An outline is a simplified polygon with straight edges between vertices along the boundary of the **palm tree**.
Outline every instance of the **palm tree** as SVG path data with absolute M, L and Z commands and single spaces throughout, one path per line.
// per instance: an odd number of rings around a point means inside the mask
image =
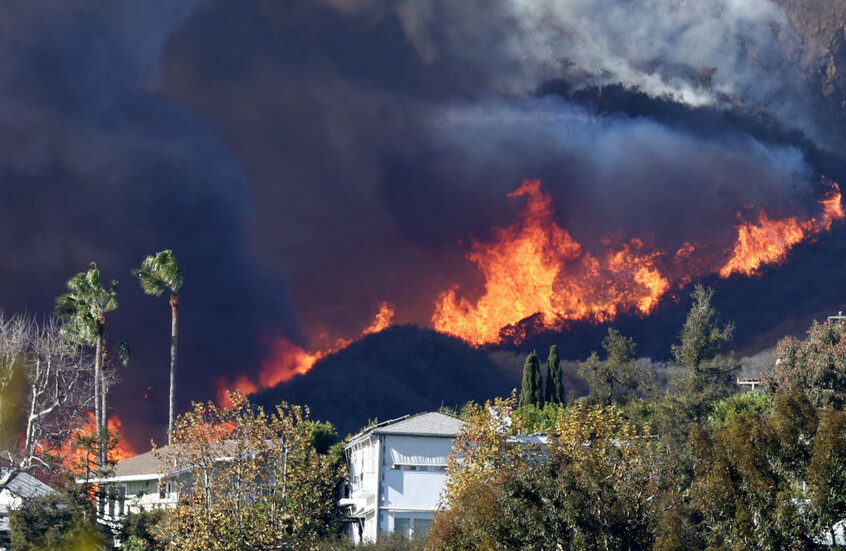
M 148 255 L 143 261 L 140 269 L 132 270 L 133 274 L 138 278 L 141 286 L 145 293 L 156 296 L 161 296 L 164 291 L 170 290 L 170 303 L 172 316 L 171 335 L 170 366 L 169 411 L 168 428 L 168 444 L 172 442 L 171 435 L 173 428 L 175 405 L 175 380 L 177 356 L 178 328 L 178 313 L 180 302 L 179 293 L 184 281 L 184 273 L 172 250 L 165 250 L 153 255 Z
M 95 427 L 97 432 L 99 465 L 103 466 L 107 460 L 104 433 L 106 425 L 105 398 L 102 377 L 106 320 L 106 313 L 118 307 L 116 296 L 117 282 L 113 280 L 109 289 L 103 288 L 98 270 L 95 263 L 93 268 L 85 272 L 78 273 L 67 282 L 68 293 L 56 298 L 56 311 L 65 321 L 63 328 L 67 337 L 80 345 L 95 346 L 94 386 Z

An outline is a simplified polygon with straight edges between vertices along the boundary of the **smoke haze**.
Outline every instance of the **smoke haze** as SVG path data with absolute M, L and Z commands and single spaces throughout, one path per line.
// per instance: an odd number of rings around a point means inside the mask
M 161 432 L 166 415 L 168 319 L 165 301 L 144 296 L 128 273 L 148 253 L 171 247 L 185 268 L 178 396 L 181 404 L 212 397 L 219 377 L 255 373 L 279 336 L 306 347 L 329 335 L 352 338 L 368 325 L 383 300 L 396 305 L 396 322 L 429 325 L 438 293 L 454 284 L 479 294 L 482 282 L 466 255 L 469 238 L 489 239 L 491 228 L 510 225 L 522 205 L 505 197 L 526 178 L 538 178 L 554 200 L 557 221 L 590 250 L 608 233 L 647 238 L 664 248 L 731 235 L 738 211 L 754 207 L 779 216 L 809 216 L 822 194 L 821 177 L 843 178 L 842 113 L 835 117 L 817 79 L 809 42 L 779 5 L 764 0 L 711 2 L 651 1 L 554 1 L 338 0 L 149 2 L 90 0 L 31 2 L 12 0 L 0 8 L 0 168 L 0 308 L 49 312 L 66 279 L 96 261 L 106 279 L 120 279 L 120 309 L 110 316 L 109 338 L 127 340 L 135 354 L 112 401 L 138 444 Z

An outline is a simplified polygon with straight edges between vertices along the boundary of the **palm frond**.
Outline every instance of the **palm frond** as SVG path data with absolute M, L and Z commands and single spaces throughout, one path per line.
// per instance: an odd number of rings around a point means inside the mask
M 167 249 L 146 257 L 143 261 L 140 269 L 132 270 L 133 274 L 137 277 L 144 292 L 151 295 L 160 296 L 166 289 L 174 293 L 178 292 L 184 283 L 184 273 L 172 250 Z
M 62 332 L 69 340 L 82 344 L 91 344 L 96 340 L 97 332 L 96 320 L 100 316 L 117 308 L 117 281 L 112 281 L 109 289 L 104 289 L 101 284 L 99 269 L 93 268 L 85 272 L 81 272 L 72 277 L 67 283 L 68 293 L 59 296 L 56 300 L 55 310 L 64 322 Z

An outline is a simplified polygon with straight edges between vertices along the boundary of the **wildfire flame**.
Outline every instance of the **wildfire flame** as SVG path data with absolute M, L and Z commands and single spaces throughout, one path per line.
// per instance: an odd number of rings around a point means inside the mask
M 626 312 L 651 313 L 669 291 L 680 288 L 697 278 L 712 274 L 725 278 L 734 274 L 757 275 L 764 265 L 783 261 L 792 247 L 830 229 L 834 221 L 845 218 L 837 183 L 829 183 L 830 190 L 820 202 L 823 211 L 818 217 L 801 220 L 796 217 L 777 219 L 760 210 L 754 223 L 740 217 L 734 241 L 729 243 L 685 243 L 676 251 L 655 250 L 652 239 L 645 236 L 627 238 L 619 234 L 602 237 L 602 252 L 589 252 L 555 221 L 551 197 L 541 191 L 541 181 L 527 180 L 507 197 L 525 198 L 526 204 L 514 225 L 492 228 L 492 239 L 486 243 L 471 238 L 471 249 L 465 257 L 477 267 L 484 279 L 484 292 L 474 302 L 460 295 L 458 284 L 439 293 L 431 319 L 433 329 L 457 336 L 474 345 L 498 343 L 506 337 L 518 342 L 526 337 L 528 319 L 534 328 L 561 329 L 569 320 L 609 321 Z M 324 334 L 314 341 L 324 343 L 310 352 L 284 338 L 277 339 L 256 378 L 240 375 L 233 380 L 219 380 L 218 401 L 225 406 L 230 403 L 225 390 L 238 388 L 247 396 L 309 371 L 318 360 L 350 344 L 352 339 L 330 337 Z M 391 304 L 382 302 L 372 322 L 357 338 L 380 331 L 392 325 L 395 311 Z
M 635 309 L 645 314 L 652 311 L 670 284 L 654 264 L 658 253 L 648 251 L 645 240 L 635 238 L 624 241 L 618 236 L 603 239 L 608 251 L 599 257 L 590 254 L 555 222 L 550 196 L 540 192 L 540 180 L 528 180 L 508 197 L 527 197 L 527 206 L 516 223 L 506 228 L 494 228 L 494 240 L 488 244 L 472 240 L 472 251 L 466 257 L 478 266 L 485 278 L 485 292 L 475 304 L 458 296 L 457 286 L 441 292 L 431 321 L 436 330 L 455 335 L 475 345 L 500 342 L 502 329 L 538 313 L 543 327 L 558 327 L 566 320 L 579 319 L 610 320 L 623 311 Z
M 318 350 L 310 352 L 281 336 L 273 342 L 270 356 L 263 364 L 255 381 L 244 375 L 239 375 L 231 382 L 224 379 L 218 380 L 217 402 L 225 407 L 232 407 L 227 391 L 238 389 L 245 395 L 251 395 L 263 389 L 271 388 L 296 376 L 308 372 L 318 360 L 347 346 L 353 342 L 349 339 L 339 338 Z M 363 330 L 359 338 L 386 329 L 392 325 L 395 312 L 393 305 L 383 301 L 371 324 Z
M 555 222 L 550 196 L 541 192 L 539 180 L 528 180 L 508 197 L 527 197 L 527 204 L 517 221 L 509 227 L 493 229 L 493 238 L 488 244 L 473 240 L 467 258 L 476 265 L 484 277 L 484 294 L 474 303 L 458 295 L 459 288 L 455 285 L 439 294 L 431 321 L 435 329 L 457 336 L 475 345 L 501 342 L 505 330 L 516 341 L 526 336 L 512 330 L 518 323 L 533 316 L 547 329 L 558 329 L 569 320 L 607 321 L 624 312 L 650 313 L 670 289 L 680 287 L 697 277 L 713 273 L 726 277 L 734 273 L 755 274 L 765 264 L 783 261 L 791 246 L 830 228 L 833 221 L 844 217 L 839 188 L 834 183 L 830 193 L 821 201 L 823 214 L 800 223 L 797 218 L 771 219 L 762 210 L 756 223 L 743 222 L 738 226 L 736 243 L 725 250 L 731 251 L 728 258 L 717 262 L 703 252 L 713 247 L 685 243 L 675 254 L 652 250 L 648 240 L 639 238 L 624 239 L 620 236 L 607 236 L 602 241 L 606 249 L 602 254 L 592 255 Z
M 829 230 L 834 220 L 845 218 L 839 189 L 835 183 L 833 188 L 820 203 L 823 207 L 823 213 L 819 219 L 813 218 L 801 223 L 794 217 L 778 220 L 771 220 L 762 210 L 759 214 L 757 223 L 743 222 L 737 229 L 737 240 L 729 260 L 719 271 L 720 276 L 725 278 L 735 273 L 755 275 L 763 264 L 782 262 L 792 247 L 807 238 Z
M 69 437 L 57 451 L 56 454 L 67 470 L 76 471 L 90 459 L 85 449 L 77 443 L 77 436 L 92 437 L 96 434 L 96 426 L 93 412 L 85 411 L 85 423 L 75 433 Z M 139 455 L 121 435 L 122 422 L 117 415 L 111 414 L 108 419 L 107 424 L 109 431 L 117 436 L 117 445 L 109 451 L 109 461 L 116 462 Z

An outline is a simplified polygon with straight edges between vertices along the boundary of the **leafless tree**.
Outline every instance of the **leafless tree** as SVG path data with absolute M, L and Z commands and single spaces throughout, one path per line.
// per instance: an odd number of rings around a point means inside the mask
M 52 469 L 64 458 L 59 456 L 68 449 L 68 445 L 76 431 L 84 431 L 90 422 L 85 413 L 93 404 L 93 381 L 89 360 L 79 347 L 72 346 L 61 336 L 60 322 L 53 318 L 40 322 L 31 316 L 21 315 L 7 316 L 0 311 L 0 414 L 0 426 L 3 437 L 0 441 L 0 458 L 3 467 L 0 471 L 0 490 L 8 486 L 19 474 L 39 468 Z

